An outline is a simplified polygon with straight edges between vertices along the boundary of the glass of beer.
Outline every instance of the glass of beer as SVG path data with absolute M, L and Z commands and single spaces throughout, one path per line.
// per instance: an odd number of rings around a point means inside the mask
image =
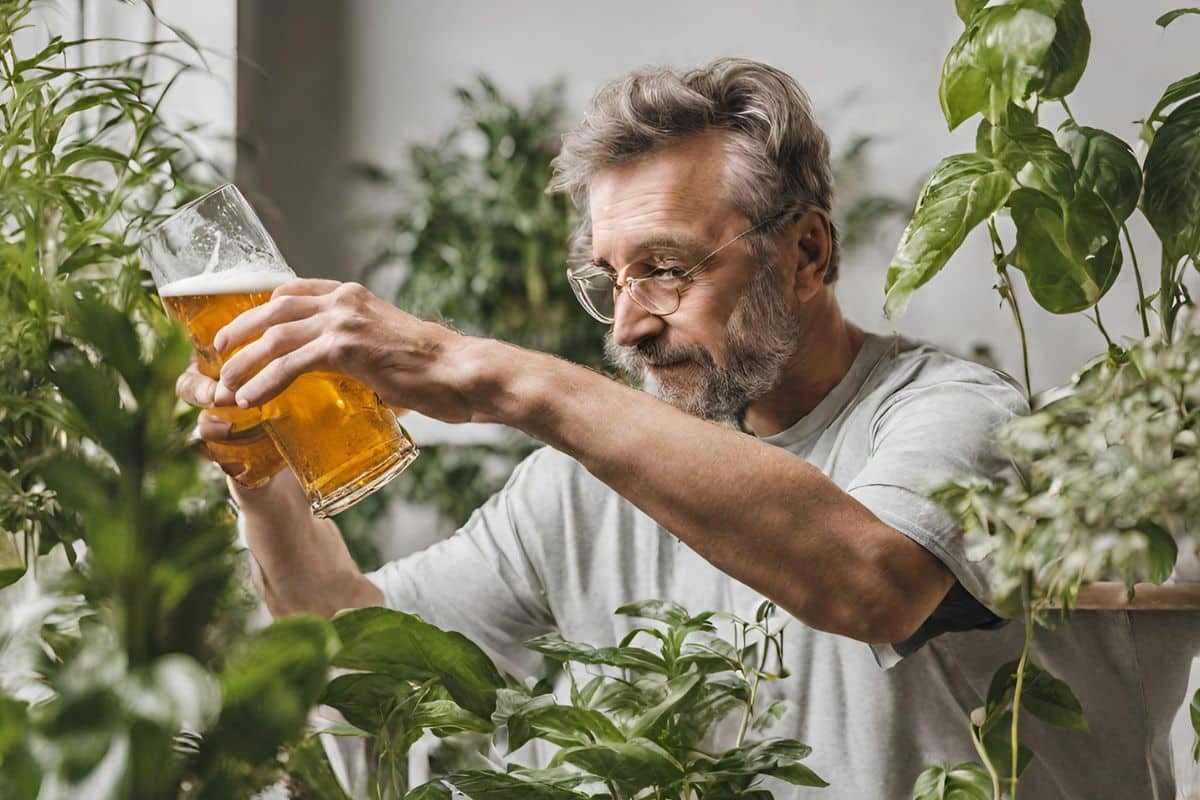
M 419 453 L 410 437 L 374 392 L 357 381 L 337 373 L 312 372 L 300 376 L 284 392 L 258 409 L 221 408 L 209 410 L 216 416 L 231 423 L 231 444 L 209 443 L 209 450 L 217 461 L 238 463 L 244 469 L 233 478 L 247 487 L 260 486 L 286 463 L 304 488 L 316 517 L 333 516 L 378 489 L 405 469 Z M 266 230 L 237 188 L 229 183 L 180 208 L 145 239 L 141 248 L 143 265 L 150 270 L 167 312 L 186 326 L 204 375 L 217 379 L 224 360 L 211 347 L 217 331 L 244 311 L 268 301 L 277 286 L 296 278 Z

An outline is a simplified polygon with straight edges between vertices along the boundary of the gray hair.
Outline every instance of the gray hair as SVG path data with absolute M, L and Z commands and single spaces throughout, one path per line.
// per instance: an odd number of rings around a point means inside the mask
M 588 206 L 588 189 L 592 176 L 602 168 L 632 162 L 671 142 L 713 130 L 728 131 L 726 188 L 734 205 L 753 225 L 790 211 L 748 238 L 758 263 L 767 267 L 774 255 L 771 239 L 807 205 L 832 211 L 833 185 L 827 136 L 816 123 L 807 94 L 793 78 L 771 66 L 746 59 L 722 58 L 702 67 L 684 72 L 668 67 L 641 69 L 601 87 L 580 125 L 564 135 L 562 150 L 553 162 L 554 173 L 547 192 L 567 192 L 582 216 L 571 240 L 573 257 L 590 258 L 591 221 Z M 835 230 L 830 260 L 824 281 L 836 281 L 839 249 Z

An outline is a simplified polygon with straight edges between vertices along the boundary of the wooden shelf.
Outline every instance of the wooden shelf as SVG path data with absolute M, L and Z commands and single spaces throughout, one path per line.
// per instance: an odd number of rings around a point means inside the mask
M 1200 611 L 1200 584 L 1174 584 L 1168 585 L 1136 584 L 1133 601 L 1128 601 L 1124 584 L 1117 582 L 1098 582 L 1081 588 L 1074 609 L 1079 610 L 1180 611 Z

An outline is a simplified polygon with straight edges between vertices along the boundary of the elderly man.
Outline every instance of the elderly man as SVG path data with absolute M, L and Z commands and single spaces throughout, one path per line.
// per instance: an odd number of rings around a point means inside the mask
M 231 483 L 268 606 L 277 614 L 384 604 L 471 636 L 512 672 L 530 669 L 521 641 L 550 630 L 597 644 L 616 642 L 631 623 L 610 613 L 624 602 L 656 597 L 748 615 L 764 595 L 796 618 L 786 633 L 790 677 L 775 688 L 791 709 L 776 731 L 813 744 L 812 766 L 833 784 L 813 796 L 851 800 L 907 797 L 923 765 L 974 759 L 966 722 L 996 666 L 1019 651 L 1022 631 L 989 611 L 982 569 L 966 559 L 955 525 L 925 494 L 948 477 L 997 469 L 989 450 L 995 428 L 1026 409 L 1021 393 L 1003 375 L 903 338 L 867 333 L 843 317 L 834 291 L 838 257 L 827 141 L 796 81 L 764 64 L 726 58 L 700 69 L 640 71 L 601 89 L 582 123 L 565 137 L 552 189 L 569 192 L 582 214 L 568 276 L 585 311 L 608 327 L 611 360 L 652 390 L 644 393 L 553 357 L 415 319 L 356 285 L 324 280 L 295 280 L 221 330 L 214 344 L 225 353 L 245 344 L 214 383 L 191 369 L 180 378 L 179 395 L 195 405 L 260 405 L 308 370 L 342 371 L 374 389 L 386 403 L 452 422 L 500 422 L 549 444 L 519 466 L 506 486 L 449 539 L 365 576 L 356 569 L 331 521 L 314 519 L 296 481 L 284 472 L 256 491 Z M 1132 666 L 1123 661 L 1090 681 L 1087 670 L 1121 632 L 1083 623 L 1040 645 L 1037 657 L 1091 699 L 1107 707 L 1088 733 L 1043 730 L 1035 720 L 1023 731 L 1038 757 L 1022 786 L 1021 797 L 1167 797 L 1169 767 L 1160 760 L 1162 730 L 1128 730 L 1148 717 Z M 228 429 L 202 414 L 202 435 L 220 441 Z M 1104 770 L 1079 768 L 1103 751 Z

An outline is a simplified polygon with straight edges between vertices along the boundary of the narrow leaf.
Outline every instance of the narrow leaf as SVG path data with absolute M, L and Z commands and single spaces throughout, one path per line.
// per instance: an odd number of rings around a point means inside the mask
M 1161 15 L 1155 20 L 1155 24 L 1165 29 L 1168 26 L 1175 20 L 1185 15 L 1194 14 L 1200 14 L 1200 8 L 1192 7 L 1186 7 L 1173 10 L 1165 13 Z

